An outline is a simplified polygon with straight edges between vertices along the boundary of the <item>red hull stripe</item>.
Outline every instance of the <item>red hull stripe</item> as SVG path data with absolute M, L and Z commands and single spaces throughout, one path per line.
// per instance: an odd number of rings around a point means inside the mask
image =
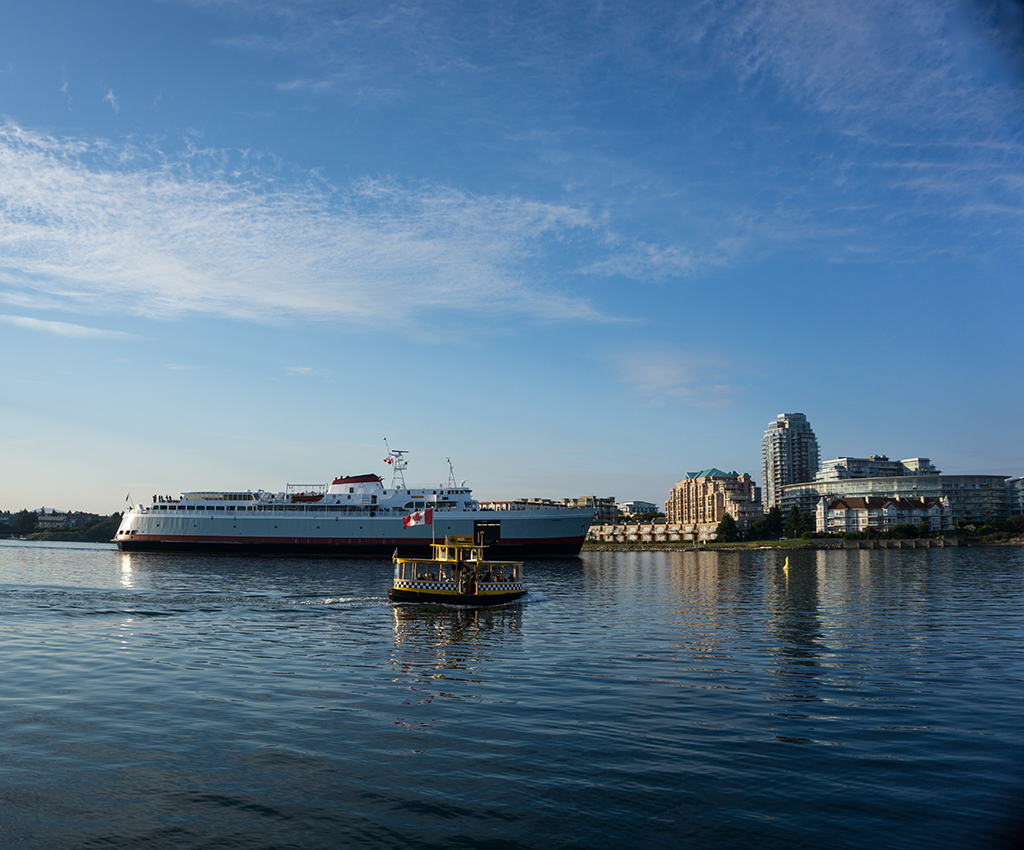
M 176 535 L 157 535 L 135 534 L 120 540 L 131 543 L 140 542 L 243 544 L 254 545 L 325 545 L 345 547 L 351 545 L 383 545 L 390 546 L 416 544 L 420 545 L 432 542 L 430 537 L 378 538 L 274 537 Z M 515 546 L 521 545 L 542 546 L 546 544 L 559 545 L 583 544 L 584 536 L 566 537 L 522 538 L 502 538 L 500 544 Z

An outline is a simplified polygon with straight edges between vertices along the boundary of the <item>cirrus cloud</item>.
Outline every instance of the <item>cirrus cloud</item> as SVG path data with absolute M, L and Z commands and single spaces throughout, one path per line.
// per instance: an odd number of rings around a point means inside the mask
M 340 190 L 309 175 L 284 176 L 275 162 L 266 168 L 253 154 L 202 150 L 192 144 L 175 156 L 143 144 L 60 138 L 34 133 L 9 123 L 0 125 L 0 281 L 6 288 L 0 299 L 25 306 L 54 304 L 99 311 L 110 309 L 152 317 L 201 313 L 258 321 L 293 318 L 379 324 L 383 317 L 411 323 L 440 308 L 501 316 L 511 313 L 542 321 L 609 321 L 586 298 L 561 290 L 533 268 L 537 260 L 572 233 L 596 244 L 609 241 L 605 223 L 581 208 L 509 197 L 480 197 L 437 185 L 409 185 L 390 180 L 364 179 Z
M 42 320 L 30 317 L 11 315 L 0 315 L 0 323 L 6 324 L 37 332 L 41 332 L 69 338 L 88 339 L 125 340 L 136 338 L 131 334 L 123 332 L 89 327 L 76 324 L 56 321 Z

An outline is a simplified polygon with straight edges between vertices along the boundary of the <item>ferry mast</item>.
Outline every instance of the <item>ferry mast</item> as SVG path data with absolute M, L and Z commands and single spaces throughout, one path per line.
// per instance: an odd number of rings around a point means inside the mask
M 404 472 L 407 467 L 407 461 L 404 457 L 408 452 L 408 450 L 391 450 L 386 437 L 384 439 L 388 454 L 384 461 L 392 466 L 393 473 L 392 482 L 392 490 L 407 489 L 404 477 Z

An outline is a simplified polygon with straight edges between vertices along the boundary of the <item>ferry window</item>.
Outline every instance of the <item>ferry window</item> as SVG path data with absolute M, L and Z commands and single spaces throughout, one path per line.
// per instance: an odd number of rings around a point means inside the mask
M 224 509 L 224 506 L 216 506 L 216 510 L 221 511 L 225 510 Z

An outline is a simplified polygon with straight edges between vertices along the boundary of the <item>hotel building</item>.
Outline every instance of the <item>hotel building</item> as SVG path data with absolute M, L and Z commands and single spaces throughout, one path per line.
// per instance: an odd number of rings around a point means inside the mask
M 742 531 L 748 530 L 753 522 L 763 517 L 760 488 L 755 486 L 749 474 L 728 473 L 716 468 L 711 468 L 702 471 L 689 473 L 673 487 L 666 505 L 666 520 L 667 524 L 706 526 L 715 527 L 728 512 Z

